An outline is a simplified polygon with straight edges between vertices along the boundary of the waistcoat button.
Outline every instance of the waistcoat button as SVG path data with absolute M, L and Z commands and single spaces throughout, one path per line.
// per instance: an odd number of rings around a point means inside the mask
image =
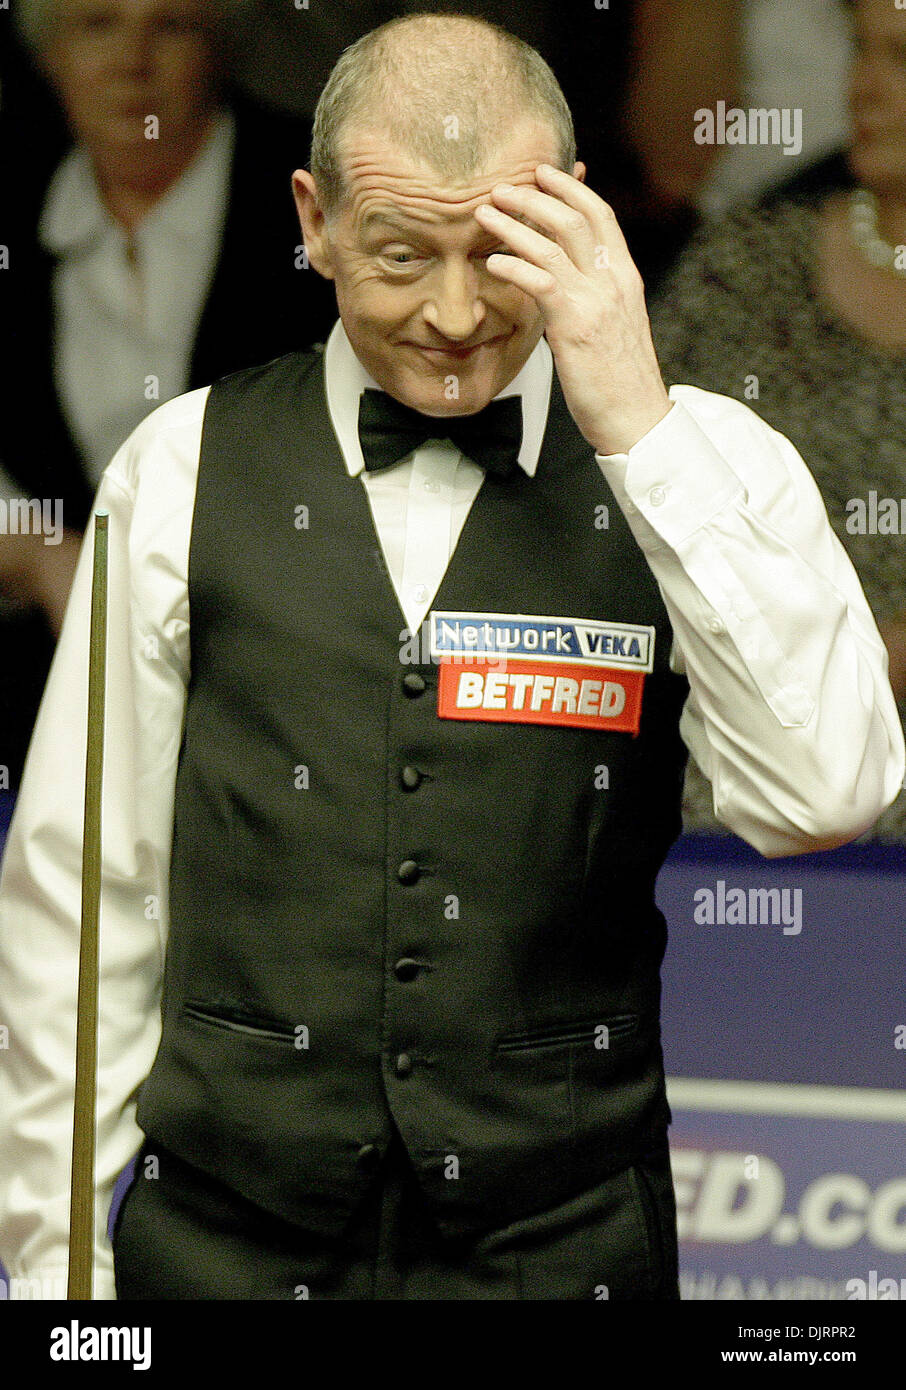
M 414 698 L 422 694 L 426 688 L 426 682 L 417 672 L 409 672 L 404 675 L 402 682 L 403 690 L 408 697 Z
M 413 1070 L 413 1063 L 411 1057 L 406 1053 L 402 1053 L 397 1056 L 395 1065 L 396 1071 L 399 1076 L 406 1076 Z
M 422 774 L 414 765 L 405 765 L 400 772 L 400 780 L 404 789 L 410 791 L 416 789 L 419 785 L 422 779 Z
M 407 859 L 402 862 L 397 871 L 397 875 L 400 882 L 404 884 L 413 884 L 420 878 L 420 870 L 418 865 L 415 860 Z
M 379 1166 L 380 1158 L 380 1152 L 376 1145 L 369 1143 L 365 1143 L 359 1150 L 357 1154 L 357 1165 L 365 1171 L 372 1172 Z
M 400 958 L 393 967 L 396 978 L 402 982 L 408 982 L 414 979 L 419 973 L 419 965 L 417 961 L 411 958 Z

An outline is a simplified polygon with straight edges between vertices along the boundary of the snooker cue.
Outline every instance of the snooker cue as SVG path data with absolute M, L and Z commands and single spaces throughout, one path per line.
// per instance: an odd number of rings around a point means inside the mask
M 82 883 L 71 1182 L 68 1299 L 92 1299 L 94 1251 L 94 1181 L 96 1101 L 98 986 L 98 933 L 101 867 L 101 792 L 103 757 L 106 657 L 108 511 L 98 510 L 95 514 L 93 570 L 89 646 L 88 712 L 82 870 Z

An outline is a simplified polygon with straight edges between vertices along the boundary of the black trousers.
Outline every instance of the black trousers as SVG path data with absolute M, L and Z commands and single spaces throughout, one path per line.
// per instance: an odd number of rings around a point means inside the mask
M 437 1231 L 399 1136 L 395 1134 L 375 1183 L 341 1238 L 320 1236 L 270 1214 L 146 1138 L 137 1160 L 135 1177 L 119 1209 L 112 1241 L 118 1299 L 562 1300 L 603 1299 L 678 1299 L 676 1213 L 666 1137 L 643 1161 L 552 1207 L 480 1236 L 448 1239 Z M 159 1176 L 144 1177 L 146 1155 L 158 1156 Z

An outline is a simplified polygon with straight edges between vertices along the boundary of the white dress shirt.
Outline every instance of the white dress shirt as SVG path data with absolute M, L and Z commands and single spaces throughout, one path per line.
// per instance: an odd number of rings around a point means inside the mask
M 376 530 L 408 629 L 414 633 L 429 612 L 468 513 L 484 478 L 484 470 L 467 458 L 448 441 L 429 441 L 406 461 L 389 469 L 366 472 L 357 430 L 359 397 L 365 388 L 381 389 L 357 358 L 339 319 L 325 345 L 325 381 L 329 412 L 350 476 L 360 475 L 367 492 Z M 521 394 L 523 411 L 523 437 L 518 461 L 529 477 L 535 474 L 546 424 L 554 359 L 543 339 L 515 378 L 498 395 L 497 399 Z
M 54 319 L 54 375 L 62 412 L 83 456 L 87 476 L 95 487 L 117 448 L 156 405 L 186 391 L 195 336 L 218 258 L 226 215 L 235 135 L 235 118 L 224 109 L 215 116 L 210 132 L 192 162 L 135 227 L 132 255 L 127 234 L 105 206 L 88 153 L 78 145 L 68 152 L 50 180 L 38 227 L 39 241 L 58 258 L 51 283 Z M 0 469 L 0 496 L 21 496 L 22 489 Z
M 669 414 L 626 454 L 596 458 L 659 584 L 675 635 L 670 664 L 688 675 L 691 690 L 680 721 L 682 736 L 713 784 L 716 812 L 727 825 L 768 856 L 832 847 L 865 831 L 901 788 L 906 763 L 903 734 L 886 674 L 887 656 L 850 561 L 830 528 L 817 486 L 793 446 L 742 403 L 694 388 L 677 386 Z M 143 421 L 116 454 L 102 477 L 94 505 L 109 510 L 108 707 L 105 743 L 97 1109 L 95 1298 L 115 1298 L 112 1249 L 105 1231 L 115 1180 L 143 1141 L 135 1119 L 137 1091 L 151 1069 L 160 1039 L 162 971 L 168 932 L 168 884 L 175 783 L 190 662 L 187 569 L 201 430 L 208 387 L 175 398 Z M 9 1027 L 9 1049 L 0 1053 L 0 1258 L 12 1277 L 46 1280 L 47 1296 L 64 1297 L 67 1255 L 92 547 L 89 526 L 31 744 L 0 875 L 0 1021 Z M 482 476 L 451 444 L 430 443 L 397 468 L 362 476 L 403 616 L 412 628 L 428 610 Z M 337 323 L 324 355 L 330 415 L 350 474 L 362 470 L 354 422 L 360 388 L 372 384 Z M 520 464 L 531 475 L 537 463 L 550 386 L 551 354 L 543 339 L 518 378 L 501 395 L 522 389 L 526 426 Z

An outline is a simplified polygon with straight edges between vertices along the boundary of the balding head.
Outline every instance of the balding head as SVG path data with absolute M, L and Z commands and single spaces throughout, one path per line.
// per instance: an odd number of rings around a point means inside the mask
M 311 165 L 323 212 L 332 219 L 345 199 L 344 155 L 352 133 L 377 131 L 451 181 L 461 181 L 489 166 L 495 150 L 512 134 L 515 125 L 533 123 L 551 132 L 559 166 L 570 173 L 576 157 L 572 119 L 562 91 L 549 67 L 533 48 L 493 24 L 467 16 L 421 14 L 394 20 L 368 33 L 342 53 L 322 93 L 315 113 Z

